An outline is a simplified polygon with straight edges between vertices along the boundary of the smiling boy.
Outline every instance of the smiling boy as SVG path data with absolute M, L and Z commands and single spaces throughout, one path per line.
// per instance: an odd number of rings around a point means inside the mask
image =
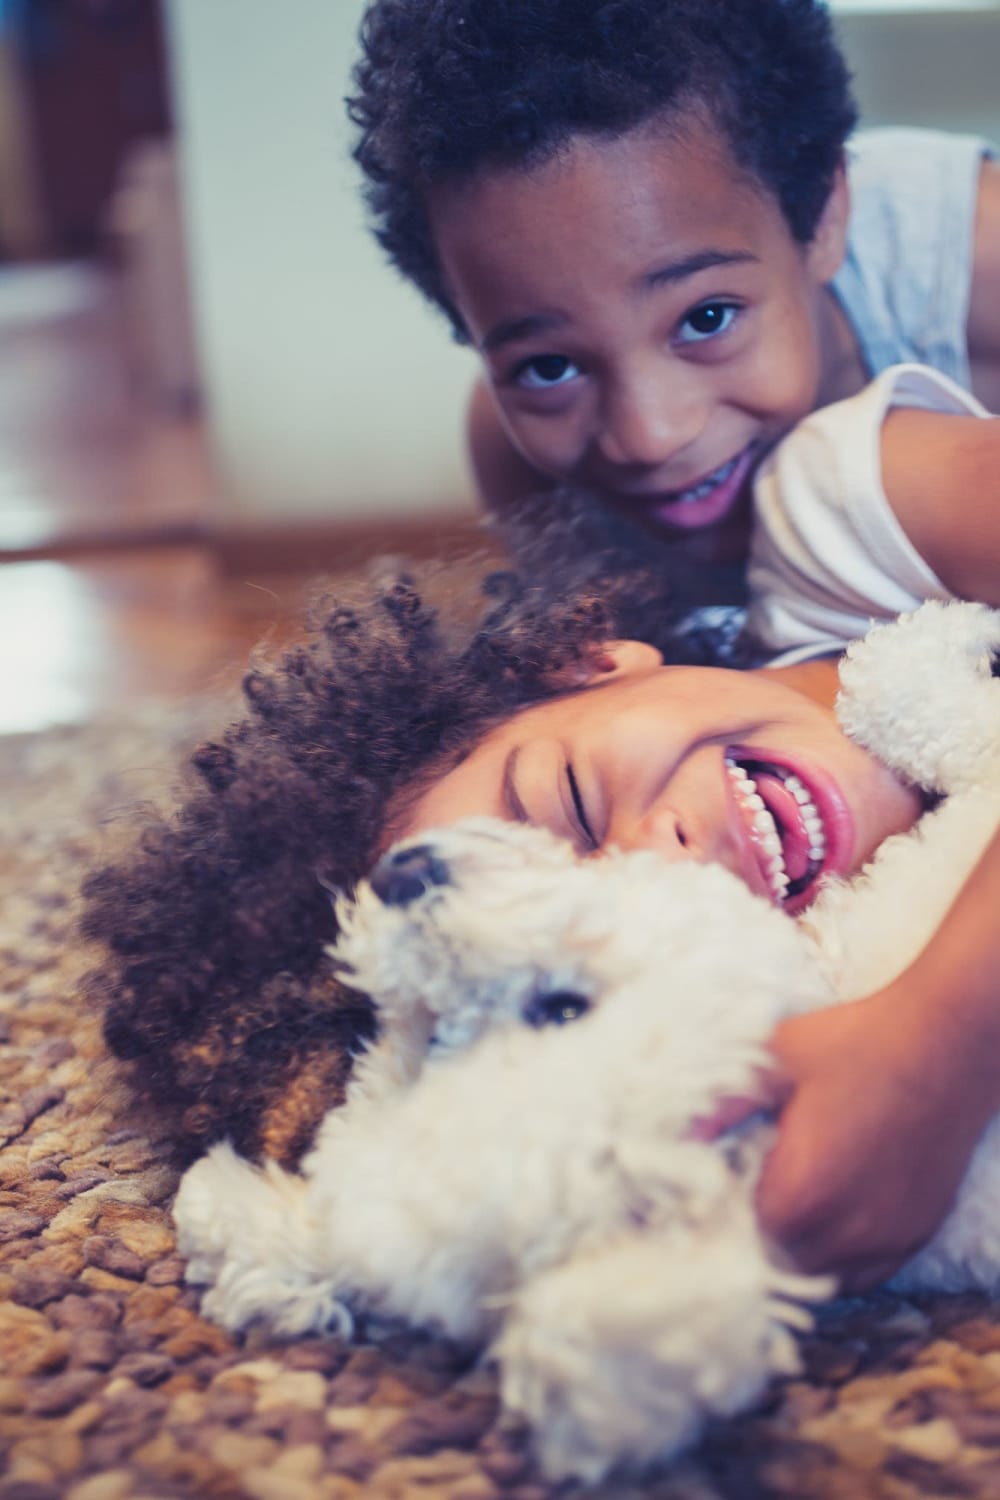
M 447 314 L 457 335 L 480 353 L 484 369 L 470 408 L 470 452 L 483 503 L 500 514 L 521 496 L 566 481 L 588 487 L 692 562 L 742 563 L 749 543 L 751 478 L 760 460 L 807 412 L 859 391 L 882 368 L 901 361 L 929 363 L 975 392 L 988 407 L 1000 406 L 1000 169 L 983 140 L 924 131 L 871 132 L 846 145 L 856 119 L 847 74 L 824 4 L 805 0 L 376 0 L 368 12 L 352 114 L 362 131 L 356 154 L 366 173 L 376 233 L 399 269 Z

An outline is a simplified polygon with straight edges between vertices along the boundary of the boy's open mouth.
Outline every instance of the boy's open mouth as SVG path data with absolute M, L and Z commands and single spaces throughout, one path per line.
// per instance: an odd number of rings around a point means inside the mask
M 738 807 L 769 892 L 776 905 L 791 906 L 797 911 L 807 904 L 826 865 L 829 841 L 822 814 L 813 796 L 800 777 L 786 768 L 766 761 L 736 756 L 730 753 L 726 755 L 726 770 Z
M 716 525 L 727 519 L 739 500 L 756 455 L 756 446 L 751 444 L 690 487 L 669 493 L 648 497 L 649 515 L 656 523 L 684 530 L 697 530 Z

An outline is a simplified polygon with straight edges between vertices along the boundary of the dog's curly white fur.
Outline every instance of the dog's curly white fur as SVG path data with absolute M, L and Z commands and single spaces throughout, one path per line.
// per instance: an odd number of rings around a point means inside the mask
M 488 1348 L 500 1365 L 504 1403 L 530 1420 L 546 1472 L 597 1479 L 613 1465 L 668 1456 L 697 1437 L 706 1421 L 752 1404 L 774 1375 L 795 1369 L 794 1330 L 809 1320 L 800 1303 L 828 1295 L 830 1284 L 790 1274 L 761 1236 L 753 1212 L 753 1186 L 771 1134 L 762 1120 L 735 1138 L 704 1144 L 690 1130 L 722 1097 L 744 1092 L 781 1016 L 870 992 L 907 966 L 933 930 L 1000 818 L 1000 684 L 990 678 L 990 655 L 1000 647 L 1000 616 L 978 605 L 926 606 L 902 622 L 875 630 L 843 665 L 840 713 L 846 729 L 910 780 L 947 796 L 911 833 L 888 841 L 861 877 L 828 889 L 801 922 L 792 922 L 720 868 L 671 865 L 644 851 L 581 862 L 564 843 L 536 829 L 474 819 L 400 846 L 385 858 L 402 870 L 417 856 L 427 877 L 397 903 L 366 886 L 337 908 L 341 932 L 333 957 L 379 1006 L 380 1038 L 359 1061 L 345 1107 L 329 1114 L 300 1176 L 254 1167 L 219 1145 L 184 1176 L 175 1211 L 190 1281 L 209 1284 L 204 1311 L 234 1329 L 261 1317 L 282 1334 L 349 1326 L 352 1311 L 406 1320 Z M 1000 1126 L 985 1136 L 949 1221 L 899 1280 L 934 1287 L 1000 1286 Z

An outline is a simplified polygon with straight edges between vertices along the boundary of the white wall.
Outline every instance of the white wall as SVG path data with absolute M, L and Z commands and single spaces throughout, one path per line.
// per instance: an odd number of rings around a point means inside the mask
M 853 72 L 855 88 L 865 124 L 924 124 L 951 130 L 979 132 L 1000 143 L 1000 0 L 952 0 L 935 4 L 928 0 L 832 0 L 837 29 Z
M 390 515 L 471 507 L 461 436 L 461 415 L 472 376 L 472 355 L 452 344 L 448 324 L 388 267 L 365 228 L 344 106 L 363 0 L 170 0 L 167 7 L 201 364 L 212 434 L 228 490 L 228 523 Z

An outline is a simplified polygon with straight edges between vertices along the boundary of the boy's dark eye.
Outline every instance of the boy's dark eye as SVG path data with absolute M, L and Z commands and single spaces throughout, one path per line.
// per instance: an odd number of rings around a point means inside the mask
M 515 373 L 516 382 L 525 388 L 539 390 L 564 384 L 578 374 L 577 366 L 568 357 L 557 354 L 543 354 L 531 358 L 518 367 Z
M 708 338 L 727 330 L 736 314 L 737 309 L 733 304 L 719 301 L 704 304 L 688 313 L 681 324 L 679 336 L 681 342 L 695 342 Z

